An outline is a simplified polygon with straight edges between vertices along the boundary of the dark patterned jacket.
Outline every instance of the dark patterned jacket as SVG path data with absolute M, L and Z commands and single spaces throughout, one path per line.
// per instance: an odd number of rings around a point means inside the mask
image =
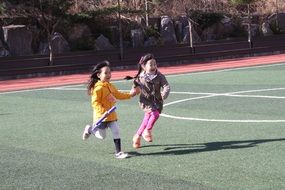
M 158 71 L 155 74 L 151 75 L 147 74 L 143 71 L 134 82 L 134 87 L 135 87 L 139 86 L 141 90 L 139 101 L 140 106 L 143 110 L 147 112 L 157 110 L 161 113 L 161 112 L 163 108 L 163 100 L 165 100 L 168 96 L 170 92 L 170 87 L 168 82 L 163 74 Z

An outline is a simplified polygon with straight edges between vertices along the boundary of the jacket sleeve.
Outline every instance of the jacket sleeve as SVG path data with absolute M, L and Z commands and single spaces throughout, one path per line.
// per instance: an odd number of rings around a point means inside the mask
M 164 100 L 169 96 L 170 90 L 170 86 L 166 78 L 162 73 L 161 76 L 161 84 L 162 88 L 161 95 L 163 100 Z
M 110 88 L 112 89 L 110 89 L 113 96 L 117 99 L 122 100 L 126 99 L 130 99 L 131 97 L 130 93 L 120 92 L 114 85 L 110 85 Z
M 102 87 L 101 89 L 99 88 L 95 88 L 92 93 L 92 98 L 91 98 L 93 110 L 94 109 L 97 111 L 95 112 L 99 114 L 103 114 L 107 111 L 102 105 Z

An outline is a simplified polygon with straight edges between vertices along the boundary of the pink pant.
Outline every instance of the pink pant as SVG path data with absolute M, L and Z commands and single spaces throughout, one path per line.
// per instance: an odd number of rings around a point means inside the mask
M 145 129 L 149 130 L 153 130 L 152 129 L 155 123 L 159 117 L 160 114 L 159 111 L 155 110 L 157 111 L 153 111 L 151 112 L 145 113 L 144 118 L 137 132 L 137 133 L 140 137 Z

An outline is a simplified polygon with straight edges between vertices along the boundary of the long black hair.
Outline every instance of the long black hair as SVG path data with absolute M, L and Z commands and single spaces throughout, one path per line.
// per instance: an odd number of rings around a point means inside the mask
M 154 59 L 154 55 L 150 53 L 148 53 L 146 54 L 140 58 L 139 62 L 138 63 L 138 71 L 136 75 L 134 77 L 128 76 L 125 77 L 126 80 L 130 80 L 133 79 L 138 78 L 139 75 L 142 71 L 143 70 L 142 65 L 145 65 L 147 62 L 148 61 L 152 59 Z
M 94 67 L 92 70 L 89 81 L 88 82 L 87 88 L 87 92 L 90 96 L 92 93 L 92 89 L 93 89 L 95 84 L 101 79 L 98 78 L 98 74 L 102 73 L 101 72 L 101 68 L 106 67 L 104 66 L 110 67 L 110 65 L 109 61 L 105 60 L 105 61 L 100 62 L 96 65 Z

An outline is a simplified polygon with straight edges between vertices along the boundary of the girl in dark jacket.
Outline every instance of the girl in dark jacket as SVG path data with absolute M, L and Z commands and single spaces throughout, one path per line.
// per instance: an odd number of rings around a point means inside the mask
M 139 69 L 137 75 L 134 77 L 125 77 L 128 79 L 134 78 L 134 87 L 137 91 L 137 93 L 140 93 L 139 102 L 140 106 L 145 113 L 144 118 L 141 124 L 133 138 L 133 148 L 141 148 L 141 138 L 142 136 L 146 142 L 152 142 L 152 134 L 151 132 L 155 123 L 159 117 L 160 114 L 163 108 L 163 102 L 168 96 L 170 91 L 170 87 L 168 82 L 163 74 L 158 71 L 156 61 L 152 54 L 147 54 L 140 58 L 139 65 Z

